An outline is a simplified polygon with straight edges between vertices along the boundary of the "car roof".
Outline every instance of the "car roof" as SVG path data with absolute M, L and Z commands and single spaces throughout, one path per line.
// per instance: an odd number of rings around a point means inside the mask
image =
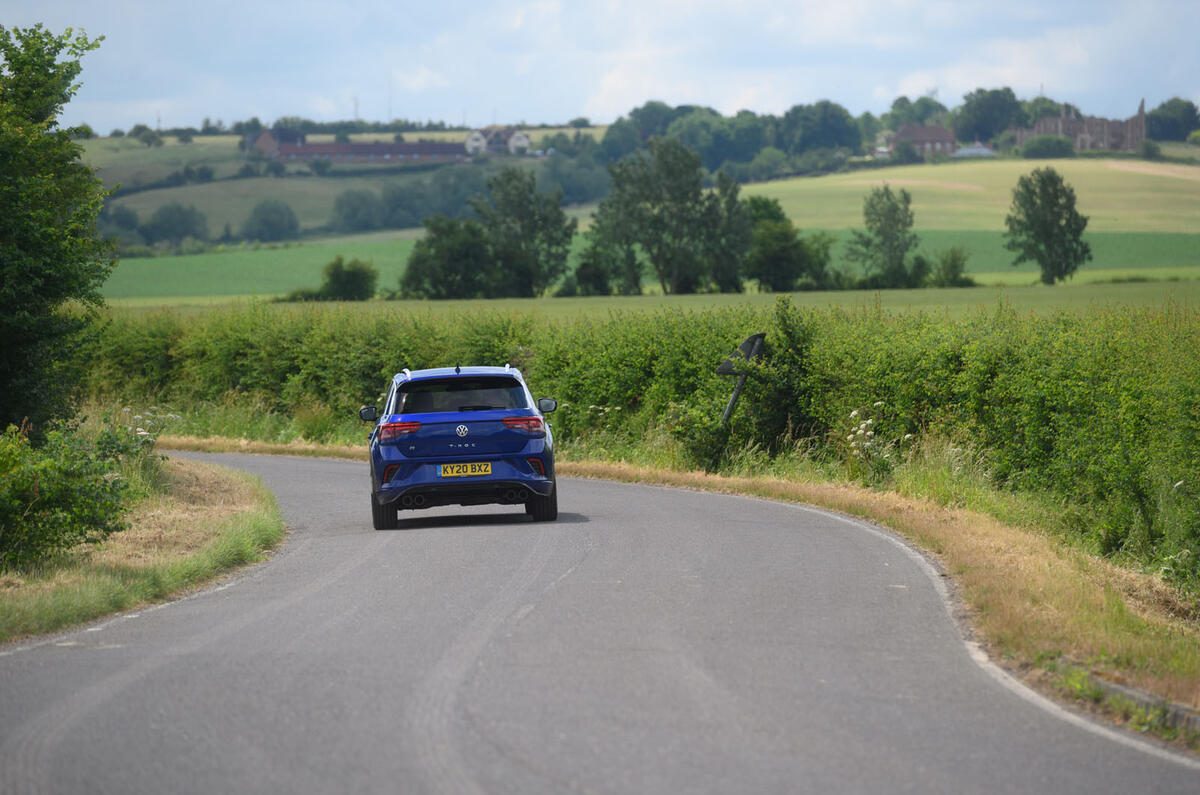
M 520 371 L 507 364 L 503 367 L 495 366 L 477 366 L 434 368 L 410 371 L 406 369 L 394 376 L 393 381 L 398 383 L 419 380 L 452 377 L 503 376 L 513 377 L 523 383 L 524 379 Z

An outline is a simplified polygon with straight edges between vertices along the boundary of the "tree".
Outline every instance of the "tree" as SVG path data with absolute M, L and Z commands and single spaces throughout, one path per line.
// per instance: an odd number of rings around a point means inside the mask
M 340 255 L 326 265 L 323 271 L 323 282 L 319 292 L 324 300 L 359 301 L 368 300 L 374 296 L 379 272 L 369 263 L 354 259 L 347 263 L 343 263 L 343 259 Z
M 789 219 L 778 220 L 767 219 L 755 224 L 753 231 L 752 244 L 746 263 L 746 275 L 757 280 L 761 289 L 773 292 L 792 291 L 804 267 L 804 247 L 797 230 Z
M 865 199 L 863 211 L 866 232 L 853 230 L 851 242 L 847 243 L 847 259 L 860 264 L 864 270 L 866 286 L 884 288 L 919 287 L 924 275 L 922 265 L 912 255 L 919 241 L 912 229 L 914 218 L 911 208 L 911 196 L 904 188 L 894 194 L 887 184 L 872 190 Z
M 1005 248 L 1018 253 L 1014 266 L 1027 261 L 1037 262 L 1041 268 L 1043 283 L 1051 285 L 1072 275 L 1081 264 L 1092 259 L 1090 245 L 1081 239 L 1089 219 L 1077 213 L 1075 192 L 1052 167 L 1044 167 L 1020 177 L 1014 190 L 1012 206 L 1006 220 Z
M 178 202 L 170 202 L 159 207 L 138 230 L 146 241 L 151 244 L 162 240 L 177 245 L 185 238 L 189 237 L 199 240 L 207 240 L 209 235 L 206 218 L 203 213 L 193 206 L 185 206 Z
M 1186 140 L 1192 131 L 1200 128 L 1200 113 L 1193 102 L 1175 97 L 1161 104 L 1147 114 L 1147 137 L 1156 140 L 1168 140 L 1181 141 Z
M 990 141 L 1009 127 L 1022 126 L 1026 123 L 1023 107 L 1010 88 L 988 90 L 981 88 L 964 96 L 964 104 L 958 110 L 955 122 L 955 134 L 959 141 Z
M 299 224 L 297 216 L 288 203 L 280 200 L 270 199 L 262 201 L 255 205 L 242 228 L 243 239 L 270 242 L 296 238 L 299 234 Z
M 63 106 L 78 91 L 79 59 L 102 41 L 69 31 L 56 35 L 37 25 L 26 29 L 0 27 L 0 54 L 4 65 L 0 77 L 0 341 L 0 427 L 30 419 L 39 438 L 47 421 L 74 414 L 80 374 L 70 354 L 82 346 L 93 315 L 91 310 L 104 304 L 99 290 L 114 265 L 114 244 L 97 235 L 96 224 L 106 194 L 100 181 L 81 160 L 82 148 L 57 122 Z M 78 302 L 85 312 L 68 311 L 67 304 Z
M 488 197 L 474 197 L 469 203 L 478 215 L 487 233 L 489 245 L 501 279 L 498 294 L 523 297 L 539 296 L 565 273 L 567 256 L 577 224 L 576 219 L 568 219 L 561 206 L 561 190 L 546 194 L 536 192 L 536 176 L 531 171 L 516 167 L 507 167 L 487 181 Z
M 718 173 L 716 189 L 707 196 L 709 212 L 707 252 L 709 287 L 723 293 L 743 291 L 743 274 L 745 258 L 751 244 L 753 232 L 750 215 L 746 207 L 738 198 L 739 184 L 725 173 Z
M 650 263 L 665 294 L 694 293 L 704 280 L 705 247 L 709 217 L 708 202 L 702 190 L 701 158 L 676 141 L 659 137 L 650 140 L 648 152 L 638 152 L 610 167 L 614 190 L 599 206 L 596 216 L 598 220 L 620 235 L 619 239 L 628 244 L 640 246 Z
M 335 198 L 332 223 L 335 228 L 344 231 L 364 231 L 381 228 L 385 212 L 381 197 L 372 191 L 352 189 L 344 191 Z
M 417 241 L 409 257 L 406 270 L 400 281 L 401 296 L 408 298 L 455 299 L 486 297 L 494 266 L 484 228 L 478 221 L 467 219 L 452 219 L 442 215 L 434 215 L 425 220 L 426 235 Z

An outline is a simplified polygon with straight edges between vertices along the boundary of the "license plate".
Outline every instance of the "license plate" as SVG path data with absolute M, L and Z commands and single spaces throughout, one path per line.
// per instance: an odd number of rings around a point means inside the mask
M 439 466 L 438 475 L 440 477 L 481 476 L 489 476 L 491 473 L 491 462 L 472 462 L 467 463 L 443 464 Z

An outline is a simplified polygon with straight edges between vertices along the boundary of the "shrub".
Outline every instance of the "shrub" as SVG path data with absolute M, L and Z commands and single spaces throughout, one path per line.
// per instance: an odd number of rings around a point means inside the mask
M 1072 157 L 1075 153 L 1071 141 L 1065 137 L 1050 135 L 1043 135 L 1031 138 L 1022 146 L 1021 151 L 1022 156 L 1027 159 L 1043 159 Z
M 97 542 L 123 527 L 120 517 L 125 482 L 114 473 L 114 451 L 107 449 L 103 452 L 91 447 L 81 437 L 59 430 L 49 431 L 43 445 L 34 448 L 23 429 L 10 425 L 0 437 L 0 565 L 22 565 L 84 542 Z
M 382 225 L 385 213 L 383 203 L 378 195 L 373 191 L 352 189 L 343 192 L 336 197 L 334 205 L 332 224 L 335 228 L 344 231 L 364 231 L 378 228 Z

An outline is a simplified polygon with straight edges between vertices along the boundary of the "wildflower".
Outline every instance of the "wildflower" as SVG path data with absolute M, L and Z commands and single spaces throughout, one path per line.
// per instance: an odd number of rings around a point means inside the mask
M 872 438 L 874 436 L 874 432 L 873 431 L 869 431 L 865 434 L 868 438 Z
M 903 437 L 903 441 L 907 441 L 912 439 L 913 438 L 913 434 L 909 433 L 910 434 L 905 434 Z
M 875 408 L 879 408 L 883 406 L 884 405 L 883 401 L 878 401 L 873 404 L 874 409 Z
M 854 434 L 852 434 L 847 437 L 847 441 L 852 442 L 853 442 L 855 438 Z
M 854 419 L 858 417 L 859 411 L 856 409 L 851 412 L 850 417 L 852 419 Z
M 873 418 L 868 418 L 870 419 L 867 419 L 865 424 L 868 425 L 872 425 L 873 423 Z
M 1185 482 L 1184 480 L 1180 480 L 1173 485 L 1172 490 L 1174 491 L 1178 489 Z

